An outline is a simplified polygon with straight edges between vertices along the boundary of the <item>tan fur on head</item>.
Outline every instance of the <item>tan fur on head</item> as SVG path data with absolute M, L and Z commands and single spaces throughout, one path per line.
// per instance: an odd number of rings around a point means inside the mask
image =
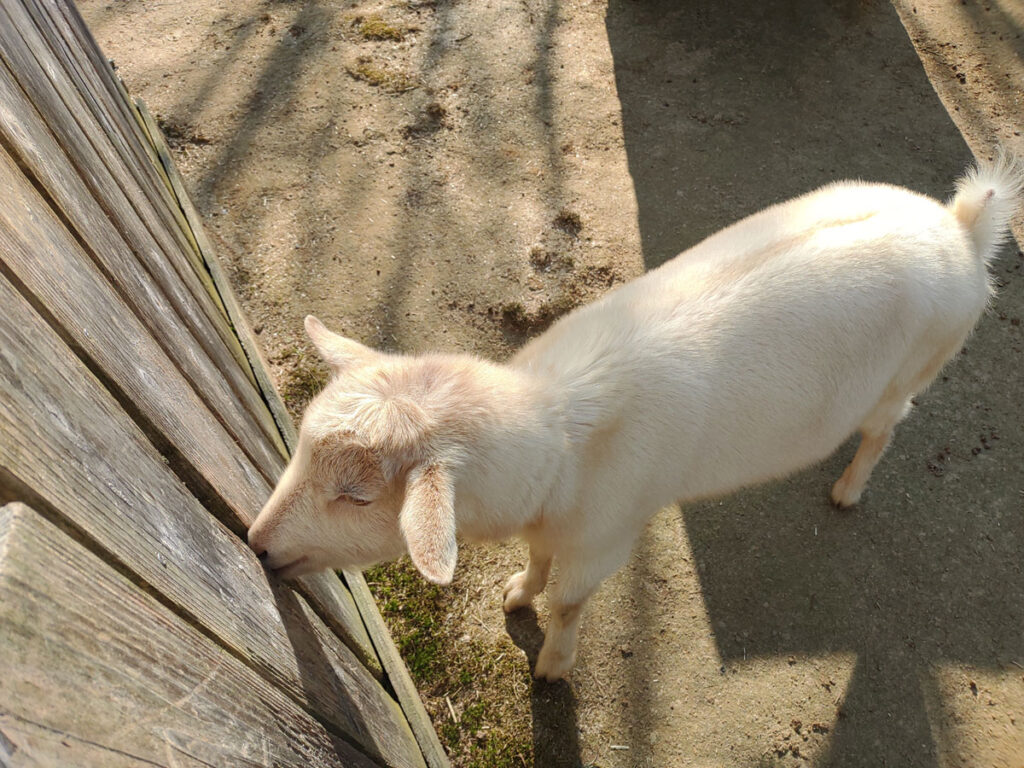
M 313 315 L 306 318 L 307 332 L 333 373 L 327 387 L 311 402 L 301 424 L 299 447 L 278 487 L 250 529 L 249 540 L 255 550 L 269 552 L 268 567 L 284 569 L 289 577 L 322 567 L 364 565 L 396 556 L 404 547 L 427 579 L 444 585 L 452 580 L 457 556 L 454 507 L 454 482 L 440 459 L 448 442 L 437 433 L 440 421 L 430 412 L 440 413 L 458 403 L 442 402 L 433 407 L 425 395 L 453 376 L 453 369 L 437 362 L 383 354 L 330 332 Z M 458 417 L 439 420 L 457 426 Z

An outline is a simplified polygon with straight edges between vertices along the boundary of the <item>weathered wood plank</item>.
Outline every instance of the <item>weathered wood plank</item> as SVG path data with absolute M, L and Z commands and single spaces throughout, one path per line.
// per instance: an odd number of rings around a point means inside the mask
M 435 753 L 430 765 L 448 765 L 447 761 L 426 716 L 421 703 L 396 651 L 388 636 L 361 576 L 349 574 L 348 579 L 354 581 L 356 585 L 355 591 L 362 606 L 361 611 L 369 624 L 373 624 L 378 631 L 377 641 L 383 655 L 390 655 L 388 663 L 395 686 L 410 716 L 414 721 L 419 720 L 417 731 L 426 751 Z M 255 356 L 259 360 L 252 365 L 258 376 L 262 374 L 261 385 L 287 442 L 294 446 L 294 430 L 266 373 L 266 366 L 259 358 L 258 347 L 244 323 L 244 317 L 240 315 L 243 319 L 243 323 L 237 323 L 243 343 L 250 358 L 254 357 L 250 350 L 255 350 Z M 187 216 L 190 204 L 182 186 L 179 193 Z M 173 163 L 169 163 L 167 167 L 172 186 L 174 185 Z M 225 287 L 228 283 L 221 274 L 219 281 L 215 273 L 215 281 Z M 195 220 L 198 224 L 194 236 L 202 232 L 201 223 L 196 215 Z M 251 348 L 246 345 L 246 336 L 250 337 Z M 158 131 L 154 131 L 154 135 L 159 136 Z M 343 596 L 348 597 L 347 593 L 342 592 Z M 216 267 L 211 267 L 211 271 L 215 271 Z M 72 7 L 72 12 L 77 14 Z M 197 242 L 201 242 L 197 236 Z
M 0 659 L 0 722 L 11 757 L 26 765 L 62 763 L 106 768 L 111 765 L 354 766 L 378 768 L 377 762 L 337 736 L 231 655 L 26 505 L 14 503 L 0 508 L 0 644 L 5 649 Z
M 116 160 L 121 171 L 134 183 L 132 199 L 138 205 L 144 201 L 149 201 L 148 211 L 159 224 L 158 230 L 174 243 L 165 253 L 184 281 L 189 279 L 188 269 L 198 256 L 189 246 L 175 215 L 175 208 L 169 191 L 146 158 L 144 150 L 137 142 L 129 140 L 132 136 L 119 112 L 112 112 L 104 102 L 105 89 L 98 86 L 93 77 L 84 77 L 76 59 L 79 46 L 73 51 L 69 50 L 52 23 L 32 0 L 19 0 L 5 4 L 4 10 L 11 19 L 25 48 L 40 65 L 71 114 L 97 148 L 102 147 Z M 207 294 L 208 300 L 205 305 L 222 313 L 221 302 L 211 281 L 200 281 L 193 273 L 188 285 L 198 285 Z M 232 343 L 226 334 L 224 341 Z
M 202 341 L 204 321 L 200 307 L 173 274 L 169 274 L 153 241 L 123 239 L 125 230 L 113 225 L 96 198 L 111 200 L 122 194 L 112 179 L 98 171 L 85 181 L 77 173 L 73 159 L 65 152 L 14 80 L 6 64 L 0 62 L 0 144 L 6 144 L 24 170 L 44 190 L 64 220 L 89 249 L 91 257 L 105 273 L 112 286 L 117 289 L 199 393 L 224 422 L 246 452 L 267 476 L 277 476 L 283 452 L 266 438 L 276 427 L 266 414 L 262 398 L 240 374 L 234 375 L 236 387 L 231 386 L 231 377 L 220 373 L 224 365 L 234 366 L 234 361 L 223 352 L 218 359 L 210 357 L 209 348 L 217 342 L 208 328 L 206 345 Z M 256 412 L 263 412 L 263 419 L 257 418 Z M 243 385 L 245 397 L 238 395 Z M 77 147 L 66 147 L 72 153 Z
M 346 646 L 339 642 L 329 648 L 319 643 L 293 592 L 269 582 L 248 546 L 205 511 L 176 479 L 154 448 L 82 364 L 4 278 L 0 283 L 0 434 L 0 500 L 27 499 L 40 508 L 59 510 L 79 535 L 125 573 L 195 625 L 206 629 L 218 642 L 309 711 L 355 739 L 396 767 L 421 765 L 418 747 L 402 739 L 399 709 Z
M 379 681 L 383 681 L 385 674 L 374 645 L 368 635 L 361 615 L 351 594 L 336 573 L 326 571 L 298 578 L 294 584 L 305 599 L 315 610 L 328 627 L 344 642 L 373 676 Z M 248 519 L 246 527 L 253 521 Z
M 210 276 L 203 266 L 201 255 L 182 212 L 152 147 L 138 123 L 124 107 L 120 94 L 109 82 L 109 70 L 98 51 L 85 48 L 66 18 L 67 4 L 53 0 L 20 0 L 36 22 L 36 27 L 92 112 L 102 126 L 127 167 L 133 171 L 141 187 L 156 194 L 149 196 L 155 208 L 159 209 L 181 246 L 181 250 L 225 320 L 227 315 L 220 296 Z M 229 339 L 232 350 L 246 373 L 252 375 L 235 340 Z
M 254 372 L 259 386 L 289 450 L 294 450 L 296 437 L 292 423 L 267 372 L 267 366 L 244 313 L 233 291 L 212 245 L 206 235 L 201 218 L 195 209 L 170 154 L 164 137 L 145 104 L 140 100 L 137 105 L 174 192 L 180 204 L 206 264 L 223 300 L 227 313 Z
M 284 465 L 282 457 L 262 440 L 254 425 L 239 444 L 251 460 L 254 453 L 262 459 L 255 464 L 264 477 L 256 477 L 247 460 L 235 455 L 235 441 L 223 431 L 233 425 L 220 414 L 238 406 L 213 363 L 190 343 L 189 334 L 159 291 L 148 282 L 124 244 L 102 214 L 41 123 L 29 121 L 13 111 L 27 108 L 20 91 L 9 88 L 5 67 L 0 64 L 0 137 L 13 137 L 26 151 L 23 161 L 60 206 L 64 220 L 77 223 L 81 239 L 99 253 L 129 292 L 146 297 L 152 308 L 139 322 L 127 308 L 55 220 L 48 216 L 40 197 L 9 178 L 18 174 L 4 152 L 0 149 L 0 178 L 9 191 L 0 211 L 37 211 L 34 219 L 11 221 L 5 235 L 7 246 L 0 259 L 29 289 L 44 298 L 69 339 L 90 355 L 142 413 L 150 434 L 169 441 L 182 458 L 173 465 L 201 498 L 209 497 L 200 487 L 208 484 L 222 498 L 235 521 L 221 520 L 238 531 L 248 526 L 271 491 L 266 479 L 276 480 Z M 326 595 L 318 604 L 344 639 L 377 678 L 383 673 L 356 607 L 336 577 L 326 574 L 310 578 L 310 590 Z M 197 373 L 183 381 L 178 369 Z M 156 343 L 147 343 L 146 332 L 153 334 Z M 48 257 L 41 260 L 39 252 L 44 245 Z M 69 276 L 62 281 L 52 280 L 59 273 Z M 159 389 L 152 386 L 154 378 L 161 382 Z
M 78 94 L 88 104 L 94 118 L 104 127 L 108 139 L 151 202 L 155 211 L 179 245 L 179 249 L 170 253 L 171 257 L 184 256 L 221 313 L 222 318 L 226 318 L 226 312 L 209 274 L 203 269 L 196 245 L 181 210 L 177 205 L 169 184 L 154 156 L 154 150 L 132 112 L 124 103 L 105 60 L 88 33 L 75 9 L 63 0 L 20 0 L 35 20 L 37 29 L 49 45 L 50 51 L 77 88 Z M 223 339 L 248 376 L 255 382 L 236 339 L 220 323 L 218 327 L 224 334 Z
M 218 365 L 232 390 L 270 438 L 275 439 L 276 427 L 249 378 L 238 362 L 230 344 L 236 346 L 238 357 L 245 358 L 224 316 L 209 303 L 206 291 L 199 283 L 195 272 L 179 252 L 181 242 L 171 239 L 156 211 L 112 146 L 57 62 L 45 50 L 38 54 L 48 63 L 45 71 L 13 26 L 6 11 L 18 8 L 15 4 L 0 9 L 0 56 L 7 64 L 12 75 L 30 97 L 34 106 L 69 155 L 74 166 L 109 218 L 120 231 L 140 262 L 170 300 L 191 293 L 192 299 L 182 305 L 183 315 L 197 341 Z M 28 37 L 36 30 L 29 20 L 23 32 Z M 36 40 L 36 48 L 44 48 L 43 42 Z M 111 272 L 111 279 L 117 280 L 118 272 Z
M 165 185 L 175 206 L 174 215 L 191 248 L 198 258 L 191 263 L 201 273 L 199 278 L 205 281 L 209 280 L 216 290 L 220 299 L 219 307 L 230 323 L 231 318 L 224 303 L 219 287 L 208 269 L 205 258 L 197 241 L 191 225 L 186 216 L 167 169 L 169 167 L 174 167 L 169 155 L 165 158 L 157 148 L 160 143 L 166 143 L 158 124 L 145 107 L 140 99 L 137 104 L 132 102 L 133 112 L 137 120 L 136 124 L 141 130 L 141 138 L 151 155 L 161 180 Z M 254 374 L 251 381 L 258 386 Z M 248 372 L 252 374 L 251 365 Z
M 200 244 L 200 250 L 209 262 L 212 275 L 222 296 L 242 345 L 251 362 L 260 387 L 280 429 L 289 453 L 295 449 L 297 437 L 292 421 L 269 375 L 265 359 L 224 271 L 221 267 L 212 246 L 206 238 L 201 219 L 193 206 L 167 147 L 163 136 L 144 103 L 139 100 L 137 104 L 141 118 L 156 146 L 158 155 Z M 307 578 L 301 581 L 305 595 L 327 619 L 343 619 L 340 627 L 331 624 L 344 638 L 355 621 L 363 627 L 362 615 L 351 594 L 340 581 L 332 578 Z M 364 657 L 364 661 L 375 675 L 382 676 L 384 671 L 375 652 L 371 658 Z M 372 647 L 372 643 L 363 629 L 363 633 Z
M 45 5 L 60 11 L 97 69 L 104 69 L 109 87 L 122 96 L 123 102 L 132 117 L 138 116 L 152 146 L 148 148 L 163 166 L 167 179 L 179 202 L 201 253 L 206 261 L 243 349 L 249 359 L 263 395 L 272 413 L 289 452 L 294 450 L 297 438 L 293 424 L 271 379 L 259 346 L 203 227 L 201 218 L 195 209 L 169 152 L 163 136 L 144 103 L 132 104 L 122 84 L 109 69 L 87 27 L 74 5 L 54 0 L 44 0 Z M 331 578 L 303 578 L 304 593 L 331 622 L 333 628 L 345 637 L 357 621 L 362 627 L 361 613 L 348 590 Z M 374 653 L 372 658 L 364 657 L 364 662 L 377 676 L 383 672 Z M 370 609 L 377 612 L 371 601 Z
M 114 100 L 125 116 L 139 146 L 143 148 L 153 167 L 159 166 L 155 150 L 145 136 L 145 132 L 126 88 L 120 78 L 114 71 L 113 62 L 107 58 L 74 3 L 63 0 L 45 0 L 46 6 L 63 18 L 72 33 L 68 38 L 70 46 L 77 48 L 86 54 L 107 89 L 115 96 Z
M 90 368 L 114 390 L 121 402 L 144 427 L 143 431 L 164 448 L 178 473 L 185 476 L 192 491 L 211 505 L 213 493 L 230 511 L 219 515 L 224 523 L 230 517 L 242 522 L 256 513 L 269 493 L 268 478 L 280 471 L 281 461 L 270 454 L 260 455 L 261 464 L 254 465 L 239 454 L 238 447 L 173 362 L 52 213 L 38 193 L 25 182 L 8 154 L 0 149 L 0 186 L 4 198 L 0 205 L 0 263 L 15 277 L 37 306 L 43 306 L 61 328 L 62 336 L 89 361 Z M 169 341 L 184 347 L 192 342 L 185 334 Z
M 74 738 L 64 732 L 8 714 L 0 706 L 0 765 L 4 768 L 65 768 L 69 766 L 103 766 L 107 768 L 139 768 L 165 764 L 137 758 L 114 749 L 106 748 L 88 741 Z M 194 763 L 182 763 L 191 767 Z
M 141 147 L 150 162 L 143 165 L 153 178 L 158 179 L 170 191 L 169 181 L 159 171 L 160 165 L 154 146 L 148 138 L 140 116 L 119 77 L 114 73 L 111 62 L 104 55 L 74 3 L 69 0 L 30 0 L 46 9 L 55 25 L 60 31 L 71 50 L 78 54 L 81 60 L 91 66 L 97 80 L 108 92 L 112 108 L 121 115 L 124 127 L 135 139 L 129 139 L 134 146 Z M 174 211 L 175 218 L 179 220 L 180 211 Z

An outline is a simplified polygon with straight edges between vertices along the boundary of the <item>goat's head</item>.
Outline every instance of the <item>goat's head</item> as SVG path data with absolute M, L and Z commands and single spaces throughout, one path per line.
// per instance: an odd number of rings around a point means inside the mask
M 452 580 L 457 557 L 451 448 L 440 433 L 430 404 L 431 396 L 446 379 L 445 360 L 384 354 L 328 331 L 314 316 L 306 317 L 305 330 L 332 373 L 326 388 L 310 403 L 303 417 L 297 449 L 273 493 L 248 532 L 249 545 L 285 579 L 325 568 L 362 567 L 407 553 L 427 580 L 444 585 Z

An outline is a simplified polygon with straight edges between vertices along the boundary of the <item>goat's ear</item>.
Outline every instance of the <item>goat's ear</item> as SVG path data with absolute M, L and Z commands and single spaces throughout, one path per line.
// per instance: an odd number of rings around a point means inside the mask
M 319 319 L 312 315 L 305 317 L 304 325 L 307 333 L 322 359 L 331 369 L 333 374 L 337 374 L 349 366 L 361 363 L 368 363 L 378 357 L 378 353 L 366 346 L 328 330 Z
M 399 524 L 413 563 L 427 580 L 440 585 L 450 584 L 453 579 L 457 556 L 456 531 L 454 507 L 454 484 L 449 471 L 442 464 L 428 463 L 413 468 L 408 475 L 404 502 L 399 517 Z

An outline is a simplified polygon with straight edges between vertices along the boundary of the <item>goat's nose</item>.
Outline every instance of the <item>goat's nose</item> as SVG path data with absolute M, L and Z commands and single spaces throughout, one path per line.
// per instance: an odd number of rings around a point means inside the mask
M 264 563 L 266 562 L 268 555 L 268 551 L 264 549 L 255 552 L 259 560 Z

